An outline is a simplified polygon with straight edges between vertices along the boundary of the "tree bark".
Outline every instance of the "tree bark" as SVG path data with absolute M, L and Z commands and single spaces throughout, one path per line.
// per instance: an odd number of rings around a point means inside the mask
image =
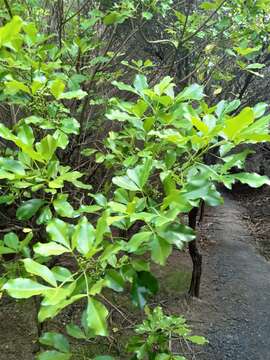
M 198 299 L 200 292 L 200 285 L 202 269 L 202 256 L 199 251 L 197 243 L 197 239 L 195 239 L 189 243 L 189 253 L 191 257 L 193 265 L 192 277 L 189 291 L 189 295 L 193 297 L 197 297 Z M 196 207 L 191 210 L 188 215 L 189 221 L 189 225 L 192 229 L 196 230 L 196 225 L 197 217 L 199 210 L 200 209 Z

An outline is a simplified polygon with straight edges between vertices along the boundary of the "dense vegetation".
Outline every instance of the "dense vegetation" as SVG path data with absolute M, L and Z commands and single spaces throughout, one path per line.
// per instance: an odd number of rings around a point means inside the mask
M 46 332 L 40 325 L 40 352 L 36 355 L 39 360 L 78 359 L 67 337 L 85 340 L 113 336 L 109 324 L 109 307 L 114 306 L 112 293 L 130 292 L 131 303 L 145 310 L 146 320 L 134 328 L 135 333 L 118 358 L 168 360 L 184 360 L 184 356 L 174 353 L 172 339 L 182 338 L 196 344 L 203 344 L 208 340 L 192 334 L 183 317 L 165 315 L 160 307 L 151 308 L 146 305 L 149 297 L 158 292 L 158 283 L 151 271 L 152 262 L 164 267 L 174 247 L 182 251 L 187 245 L 194 265 L 190 296 L 199 296 L 201 257 L 196 241 L 196 216 L 202 202 L 214 207 L 224 201 L 216 187 L 219 182 L 229 189 L 237 181 L 255 188 L 270 183 L 266 176 L 244 172 L 245 160 L 252 151 L 245 145 L 269 141 L 267 105 L 263 102 L 267 87 L 265 77 L 269 60 L 269 18 L 270 2 L 266 0 L 248 1 L 237 0 L 193 1 L 150 0 L 130 1 L 76 1 L 68 0 L 48 1 L 38 0 L 12 1 L 4 0 L 0 12 L 0 100 L 0 153 L 0 195 L 1 231 L 4 235 L 0 241 L 0 291 L 16 299 L 37 298 L 38 321 L 42 324 L 76 302 L 82 303 L 81 323 L 66 325 L 66 335 L 54 332 Z M 112 353 L 93 358 L 103 360 L 113 359 Z

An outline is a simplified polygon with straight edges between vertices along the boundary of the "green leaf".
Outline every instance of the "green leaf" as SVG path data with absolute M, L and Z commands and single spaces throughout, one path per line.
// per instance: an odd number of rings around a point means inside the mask
M 120 13 L 116 11 L 112 11 L 104 17 L 103 21 L 104 25 L 108 25 L 107 26 L 115 24 L 120 23 L 123 21 L 123 17 L 122 17 L 121 13 Z
M 92 285 L 89 291 L 89 295 L 94 296 L 101 293 L 102 289 L 107 286 L 108 281 L 102 278 L 99 279 L 99 280 Z
M 113 183 L 121 188 L 132 191 L 138 191 L 140 190 L 138 186 L 127 176 L 117 176 L 112 179 L 112 181 Z
M 93 333 L 94 335 L 98 336 L 107 336 L 108 334 L 107 327 L 107 323 L 106 319 L 107 319 L 109 313 L 105 306 L 102 303 L 90 297 L 88 299 L 88 304 L 86 312 L 87 312 L 87 324 L 89 328 Z
M 213 206 L 217 206 L 223 203 L 223 200 L 219 192 L 218 192 L 213 184 L 201 174 L 198 174 L 192 178 L 189 179 L 187 184 L 185 188 L 182 192 L 182 196 L 187 200 L 191 201 L 194 200 L 198 202 L 199 199 L 203 199 L 208 205 Z
M 163 266 L 164 265 L 165 265 L 167 259 L 171 253 L 172 251 L 172 245 L 162 238 L 158 236 L 155 236 L 152 241 L 151 244 L 151 257 L 154 262 Z
M 16 252 L 16 250 L 3 246 L 0 245 L 0 255 L 9 254 L 15 254 Z
M 4 291 L 5 289 L 11 297 L 19 299 L 25 299 L 29 298 L 33 296 L 44 294 L 47 293 L 45 292 L 51 289 L 51 288 L 38 283 L 32 280 L 24 278 L 16 278 L 18 279 L 9 280 L 3 287 Z
M 46 137 L 41 140 L 41 142 L 36 144 L 36 148 L 44 160 L 49 161 L 53 156 L 54 155 L 58 145 L 57 140 L 51 135 L 47 135 Z
M 133 169 L 128 169 L 127 172 L 128 177 L 141 189 L 143 188 L 147 181 L 150 175 L 152 169 L 153 163 L 152 159 L 151 158 L 147 158 L 149 159 L 146 159 L 143 165 L 139 165 L 137 166 Z
M 49 182 L 49 187 L 52 188 L 56 189 L 61 188 L 64 186 L 64 182 L 67 181 L 72 183 L 72 184 L 76 186 L 81 184 L 79 181 L 77 184 L 77 179 L 79 179 L 83 174 L 77 171 L 70 171 L 72 172 L 67 172 L 62 175 L 59 176 L 55 179 L 54 180 Z
M 241 101 L 239 100 L 234 100 L 228 103 L 228 102 L 223 100 L 217 104 L 215 113 L 219 118 L 226 114 L 229 114 L 234 111 L 241 105 Z
M 95 245 L 96 247 L 103 241 L 104 235 L 109 230 L 107 222 L 107 220 L 109 216 L 109 211 L 107 210 L 103 212 L 102 216 L 98 219 L 96 227 L 96 236 Z
M 70 351 L 70 346 L 68 341 L 65 336 L 59 333 L 53 332 L 46 332 L 42 334 L 43 335 L 39 338 L 39 342 L 44 345 L 50 346 L 62 352 L 67 353 Z
M 253 69 L 251 70 L 256 69 L 261 69 L 265 67 L 265 64 L 257 63 L 254 63 L 247 65 L 245 69 Z
M 145 305 L 147 301 L 147 297 L 151 295 L 155 295 L 158 291 L 158 283 L 155 277 L 149 272 L 145 271 L 137 272 L 137 276 L 133 279 L 133 283 L 131 291 L 132 301 L 134 304 L 142 309 Z
M 27 234 L 25 238 L 20 242 L 20 248 L 22 249 L 26 246 L 28 246 L 33 238 L 33 233 L 31 229 L 27 229 Z
M 66 326 L 66 330 L 68 335 L 77 339 L 86 339 L 86 335 L 84 333 L 78 325 L 71 323 Z
M 95 230 L 93 226 L 89 223 L 86 217 L 83 217 L 75 227 L 74 232 L 72 238 L 72 249 L 76 248 L 81 254 L 87 256 L 88 253 L 92 250 L 95 238 Z
M 64 267 L 60 266 L 56 266 L 51 269 L 51 270 L 54 276 L 57 281 L 64 282 L 73 281 L 72 272 L 71 274 L 70 270 Z
M 135 270 L 136 272 L 145 271 L 149 272 L 150 270 L 150 263 L 147 261 L 140 259 L 133 259 L 131 262 L 132 266 Z
M 255 118 L 255 119 L 259 118 L 264 115 L 264 114 L 268 107 L 268 104 L 262 102 L 257 104 L 256 104 L 253 109 L 254 114 Z
M 7 234 L 6 233 L 3 240 L 5 245 L 10 248 L 16 251 L 18 251 L 20 247 L 20 244 L 18 236 L 13 232 L 11 232 Z
M 143 243 L 148 243 L 151 238 L 153 234 L 149 231 L 144 231 L 133 235 L 129 241 L 126 246 L 127 251 L 130 252 L 135 252 L 140 248 Z
M 37 222 L 38 225 L 43 224 L 47 224 L 52 218 L 52 213 L 49 206 L 45 206 L 47 207 L 42 208 L 36 222 Z
M 25 144 L 31 147 L 33 144 L 35 139 L 34 136 L 33 131 L 31 127 L 27 125 L 23 125 L 19 127 L 17 134 L 20 140 Z
M 154 92 L 159 96 L 163 95 L 164 93 L 169 96 L 174 97 L 173 87 L 176 85 L 172 83 L 172 81 L 173 79 L 169 76 L 165 76 L 160 83 L 154 86 Z
M 57 143 L 57 147 L 58 147 L 64 150 L 67 146 L 69 143 L 69 139 L 67 135 L 62 130 L 58 129 L 54 132 L 53 137 L 56 139 Z
M 38 318 L 39 322 L 42 322 L 49 318 L 54 318 L 61 310 L 75 302 L 81 299 L 87 295 L 83 294 L 78 294 L 80 295 L 75 295 L 70 298 L 71 299 L 65 300 L 64 300 L 54 305 L 42 306 L 41 305 L 40 310 L 38 314 Z
M 234 49 L 239 55 L 246 56 L 258 51 L 261 49 L 261 45 L 259 45 L 257 46 L 252 48 L 250 47 L 235 47 Z
M 46 230 L 49 234 L 52 240 L 63 245 L 68 248 L 70 247 L 69 236 L 69 226 L 63 221 L 59 219 L 55 218 L 49 222 L 46 228 Z
M 142 190 L 148 179 L 152 170 L 153 164 L 153 162 L 151 158 L 149 158 L 144 161 L 144 164 L 136 166 L 135 168 L 127 170 L 127 174 L 126 176 L 122 176 L 114 177 L 112 180 L 113 183 L 118 186 L 127 190 L 134 191 Z
M 12 141 L 14 138 L 14 136 L 10 130 L 5 126 L 1 123 L 0 124 L 0 136 L 5 139 L 8 140 Z
M 196 236 L 193 230 L 185 225 L 176 223 L 171 223 L 173 224 L 166 224 L 162 226 L 157 228 L 158 235 L 169 243 L 172 244 L 176 245 L 180 250 L 184 247 L 185 243 L 194 240 Z
M 93 194 L 91 195 L 95 200 L 98 205 L 102 207 L 106 207 L 107 205 L 107 201 L 106 197 L 102 194 L 100 193 L 96 193 L 98 194 Z
M 107 113 L 106 116 L 108 119 L 113 121 L 114 120 L 121 122 L 125 122 L 125 121 L 129 122 L 133 126 L 141 130 L 143 129 L 143 122 L 139 119 L 137 117 L 133 116 L 130 115 L 125 112 L 118 110 L 109 110 L 111 111 Z
M 30 273 L 38 276 L 42 278 L 51 285 L 55 287 L 57 286 L 57 283 L 53 273 L 52 272 L 47 266 L 43 265 L 40 264 L 33 260 L 29 258 L 22 260 L 24 264 L 26 271 Z
M 244 108 L 240 113 L 240 114 L 234 117 L 225 120 L 225 127 L 223 131 L 229 140 L 234 140 L 239 133 L 246 128 L 251 124 L 254 122 L 254 114 L 253 109 L 249 108 Z
M 46 351 L 38 355 L 37 360 L 67 360 L 71 359 L 72 354 L 67 353 L 63 353 L 56 351 Z
M 197 84 L 193 84 L 186 88 L 180 93 L 177 95 L 176 100 L 177 102 L 181 101 L 181 102 L 189 100 L 201 100 L 204 96 L 203 91 L 203 87 Z
M 45 296 L 41 303 L 42 306 L 51 306 L 60 304 L 66 300 L 73 292 L 76 287 L 76 281 L 74 281 L 69 284 L 65 284 L 65 286 L 62 284 L 58 287 L 51 288 L 45 295 Z
M 158 354 L 155 358 L 155 360 L 175 360 L 175 357 L 172 358 L 171 355 L 164 353 L 160 353 L 162 354 Z M 182 359 L 186 360 L 185 358 Z
M 143 94 L 143 91 L 148 88 L 147 78 L 143 75 L 140 74 L 136 75 L 136 76 L 133 84 L 135 89 L 139 92 L 137 93 Z
M 208 341 L 205 337 L 201 336 L 188 336 L 187 339 L 193 343 L 199 345 L 204 345 L 208 343 Z
M 130 109 L 137 117 L 141 118 L 144 114 L 148 108 L 148 104 L 143 100 L 141 100 L 141 99 L 137 101 L 136 105 L 132 106 L 132 108 Z
M 74 217 L 74 210 L 70 203 L 67 200 L 67 195 L 63 195 L 62 194 L 58 195 L 57 199 L 53 201 L 53 205 L 55 209 L 55 210 L 60 216 L 65 217 L 71 218 Z
M 24 23 L 23 25 L 23 29 L 25 33 L 26 33 L 33 43 L 35 42 L 38 30 L 37 29 L 34 23 Z
M 60 79 L 56 79 L 52 81 L 49 86 L 50 89 L 52 94 L 53 94 L 56 99 L 58 99 L 62 94 L 65 88 L 65 83 Z
M 70 249 L 63 246 L 54 242 L 50 242 L 48 243 L 37 243 L 34 247 L 34 251 L 35 253 L 40 255 L 41 256 L 48 256 L 46 257 L 53 256 L 57 256 L 67 252 L 68 252 L 72 251 Z
M 243 140 L 250 139 L 248 138 L 252 135 L 260 135 L 269 136 L 268 133 L 268 128 L 270 120 L 270 115 L 267 115 L 259 119 L 252 124 L 250 125 L 242 131 L 240 135 L 243 136 Z
M 205 10 L 215 10 L 218 5 L 217 6 L 218 2 L 214 1 L 215 2 L 211 2 L 205 1 L 207 2 L 203 2 L 199 5 L 200 7 L 201 8 Z
M 32 147 L 25 144 L 20 138 L 15 136 L 10 133 L 10 135 L 8 135 L 6 130 L 8 130 L 7 127 L 4 131 L 2 124 L 0 124 L 0 136 L 2 136 L 8 140 L 12 141 L 27 155 L 32 159 L 42 163 L 44 163 L 44 159 L 42 157 L 38 152 L 34 151 Z M 7 135 L 9 136 L 4 136 L 2 135 Z
M 196 117 L 192 117 L 191 121 L 194 127 L 198 129 L 202 134 L 207 135 L 209 133 L 209 129 L 207 125 L 202 121 L 198 118 Z
M 253 151 L 247 149 L 242 152 L 225 157 L 222 159 L 225 163 L 221 168 L 221 172 L 224 173 L 225 173 L 233 167 L 243 168 L 246 158 L 249 154 L 253 153 Z
M 250 187 L 257 188 L 262 186 L 266 184 L 269 185 L 270 185 L 270 179 L 266 176 L 262 176 L 258 174 L 254 173 L 240 173 L 232 175 L 232 177 L 240 181 L 241 183 L 249 185 Z
M 86 206 L 88 205 L 83 205 L 79 208 L 79 212 L 82 213 L 95 213 L 102 209 L 102 207 L 98 205 L 92 205 Z
M 18 220 L 29 220 L 33 215 L 37 213 L 37 212 L 40 208 L 45 202 L 44 200 L 38 199 L 32 199 L 25 202 L 18 208 L 16 212 L 16 216 Z
M 22 82 L 15 80 L 10 80 L 12 81 L 5 82 L 5 94 L 11 95 L 15 95 L 16 94 L 20 91 L 24 92 L 28 94 L 32 93 L 31 92 L 29 88 Z
M 0 47 L 5 46 L 12 47 L 12 43 L 14 39 L 18 38 L 20 32 L 23 25 L 23 23 L 22 19 L 18 16 L 14 16 L 10 22 L 9 22 L 4 26 L 0 28 Z
M 120 292 L 124 290 L 124 283 L 125 283 L 123 278 L 119 272 L 113 269 L 110 269 L 106 271 L 106 277 L 105 275 L 106 284 L 107 286 L 117 292 Z
M 114 81 L 113 80 L 112 85 L 116 86 L 119 90 L 124 91 L 131 92 L 135 94 L 138 94 L 136 90 L 131 86 L 122 82 Z
M 70 118 L 64 118 L 61 122 L 61 129 L 64 133 L 69 134 L 78 134 L 79 132 L 80 127 L 80 123 L 74 118 Z
M 75 90 L 63 93 L 59 96 L 59 99 L 77 99 L 79 100 L 87 96 L 87 92 L 84 91 L 80 89 L 79 90 Z

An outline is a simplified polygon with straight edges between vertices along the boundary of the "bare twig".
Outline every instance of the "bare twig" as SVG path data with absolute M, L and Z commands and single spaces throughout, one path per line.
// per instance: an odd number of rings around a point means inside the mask
M 212 13 L 199 27 L 196 31 L 182 41 L 182 45 L 193 38 L 195 36 L 205 27 L 208 23 L 217 13 L 220 9 L 225 3 L 228 0 L 223 0 L 220 5 L 216 8 L 216 10 L 212 12 Z
M 10 6 L 8 0 L 4 0 L 4 3 L 7 10 L 9 14 L 10 18 L 14 17 L 13 16 L 13 14 Z
M 74 14 L 63 20 L 62 25 L 66 24 L 68 22 L 79 14 L 86 6 L 87 5 L 91 2 L 89 0 L 87 1 L 79 8 L 77 12 L 74 13 Z

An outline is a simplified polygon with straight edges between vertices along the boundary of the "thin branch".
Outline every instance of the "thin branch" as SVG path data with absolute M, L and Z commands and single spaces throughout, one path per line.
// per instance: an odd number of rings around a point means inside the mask
M 183 78 L 178 81 L 178 83 L 180 83 L 184 82 L 190 78 L 192 76 L 203 66 L 206 60 L 205 58 L 195 69 Z
M 13 14 L 10 6 L 8 2 L 8 0 L 4 0 L 4 3 L 11 19 L 13 16 Z
M 85 2 L 78 10 L 78 11 L 74 13 L 74 14 L 67 18 L 63 20 L 62 25 L 66 24 L 68 22 L 79 14 L 86 6 L 87 5 L 91 2 L 89 0 Z
M 135 29 L 127 36 L 127 37 L 122 43 L 116 51 L 115 51 L 113 56 L 107 64 L 101 70 L 107 69 L 108 65 L 110 65 L 113 61 L 118 55 L 124 47 L 128 42 L 141 28 L 139 27 Z
M 169 72 L 170 74 L 172 70 L 176 60 L 178 51 L 179 51 L 180 45 L 182 45 L 182 41 L 184 37 L 188 22 L 188 21 L 190 14 L 192 5 L 192 1 L 190 1 L 189 4 L 188 11 L 187 9 L 187 14 L 185 20 L 185 21 L 182 32 L 181 39 L 180 39 L 178 44 L 174 51 L 173 59 L 172 60 L 171 64 L 169 68 Z
M 193 38 L 195 36 L 205 27 L 208 23 L 217 13 L 220 9 L 225 3 L 228 0 L 223 0 L 221 4 L 216 8 L 216 10 L 212 12 L 212 13 L 202 24 L 195 32 L 186 38 L 182 41 L 182 45 Z
M 83 104 L 80 116 L 80 122 L 82 123 L 85 112 L 86 111 L 90 96 L 89 92 L 90 92 L 92 84 L 94 80 L 95 76 L 100 69 L 101 68 L 101 64 L 97 64 L 95 68 L 93 70 L 90 81 L 89 82 L 86 90 L 88 94 L 85 98 L 83 102 Z M 105 54 L 109 51 L 111 44 L 112 46 L 113 39 L 117 29 L 117 25 L 116 24 L 106 47 L 104 51 L 103 52 L 103 56 L 107 55 Z M 85 138 L 85 136 L 82 137 Z
M 206 87 L 209 82 L 211 79 L 213 73 L 219 66 L 223 61 L 225 59 L 226 55 L 225 53 L 221 58 L 213 67 L 210 72 L 208 76 L 204 81 L 204 86 Z

